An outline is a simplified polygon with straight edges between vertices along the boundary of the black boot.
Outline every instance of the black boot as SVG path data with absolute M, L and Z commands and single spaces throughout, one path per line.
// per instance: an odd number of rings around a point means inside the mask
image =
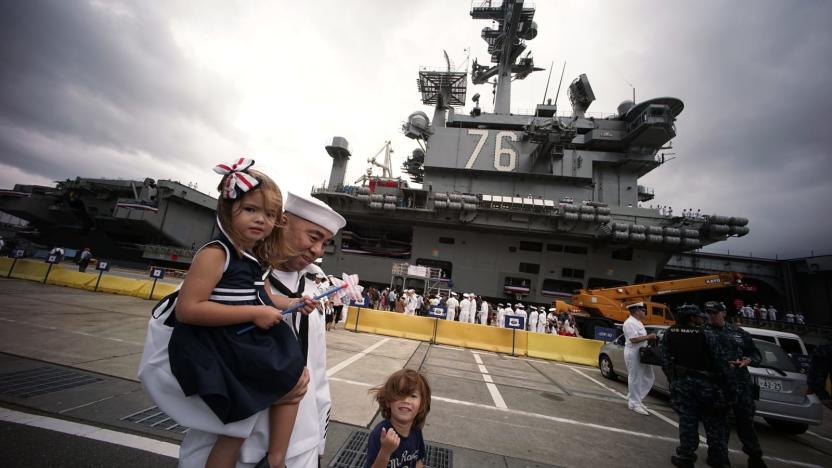
M 747 467 L 750 468 L 767 468 L 766 464 L 762 458 L 762 456 L 758 456 L 756 457 L 749 457 L 748 460 Z
M 695 461 L 685 458 L 680 457 L 675 455 L 671 455 L 671 462 L 674 466 L 682 468 L 695 468 Z

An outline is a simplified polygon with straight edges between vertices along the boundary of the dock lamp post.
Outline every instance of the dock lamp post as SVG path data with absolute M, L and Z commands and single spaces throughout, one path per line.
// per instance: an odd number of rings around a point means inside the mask
M 96 264 L 95 269 L 99 271 L 99 274 L 94 288 L 94 292 L 96 292 L 101 280 L 102 275 L 105 271 L 109 271 L 110 267 L 109 261 L 105 261 L 99 260 Z
M 152 299 L 153 293 L 158 280 L 164 278 L 165 270 L 162 268 L 153 267 L 155 268 L 151 268 L 150 277 L 153 278 L 153 284 L 151 289 L 150 294 L 148 299 Z
M 10 278 L 11 276 L 17 261 L 19 258 L 23 258 L 25 253 L 25 250 L 21 249 L 17 249 L 13 251 L 13 262 L 7 275 L 7 278 Z
M 53 266 L 61 261 L 61 256 L 56 254 L 48 255 L 45 261 L 48 265 L 47 271 L 45 276 L 43 280 L 43 284 L 46 284 L 49 275 Z

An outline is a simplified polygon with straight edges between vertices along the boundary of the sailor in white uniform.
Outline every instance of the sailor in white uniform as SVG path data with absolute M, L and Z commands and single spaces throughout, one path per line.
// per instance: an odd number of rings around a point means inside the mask
M 465 323 L 469 322 L 469 317 L 471 310 L 471 301 L 468 293 L 464 293 L 463 298 L 460 302 L 459 307 L 459 323 Z
M 505 313 L 505 309 L 504 304 L 500 303 L 497 304 L 495 325 L 500 328 L 504 327 L 503 326 L 503 320 Z
M 472 293 L 469 293 L 470 306 L 469 311 L 469 317 L 468 322 L 473 324 L 477 322 L 478 311 L 476 298 L 476 294 Z
M 447 313 L 446 319 L 450 321 L 454 321 L 456 316 L 457 310 L 459 306 L 459 302 L 457 298 L 457 293 L 451 291 L 450 296 L 446 301 Z
M 485 325 L 487 324 L 489 312 L 489 306 L 487 302 L 488 301 L 483 300 L 480 309 L 480 313 L 479 318 L 480 324 Z
M 528 330 L 531 332 L 537 332 L 539 313 L 536 306 L 531 306 L 528 318 Z
M 525 307 L 522 303 L 518 303 L 514 311 L 514 315 L 523 317 L 524 321 L 524 324 L 527 324 L 528 320 L 527 312 L 525 311 Z
M 623 323 L 623 330 L 625 337 L 624 359 L 628 372 L 628 408 L 637 413 L 644 415 L 650 415 L 642 402 L 643 398 L 648 394 L 654 382 L 654 372 L 652 366 L 640 362 L 639 349 L 648 345 L 647 341 L 656 341 L 656 333 L 647 334 L 646 330 L 641 321 L 646 318 L 646 309 L 643 302 L 638 302 L 627 306 L 631 316 Z
M 289 316 L 287 321 L 298 334 L 307 357 L 307 366 L 310 378 L 307 390 L 301 401 L 286 456 L 285 465 L 289 468 L 314 468 L 319 466 L 319 459 L 324 453 L 331 403 L 329 385 L 326 376 L 326 349 L 324 316 L 316 311 L 306 316 Z M 318 266 L 309 262 L 322 256 L 325 244 L 346 224 L 345 220 L 325 204 L 316 199 L 297 196 L 289 192 L 284 207 L 288 220 L 286 231 L 286 240 L 290 247 L 299 254 L 280 265 L 271 275 L 272 292 L 283 295 L 287 292 L 308 296 L 315 288 L 314 275 L 324 273 Z M 256 414 L 253 430 L 242 446 L 237 468 L 251 468 L 265 456 L 268 446 L 268 409 Z M 203 467 L 214 443 L 216 435 L 191 429 L 186 435 L 180 447 L 180 468 Z

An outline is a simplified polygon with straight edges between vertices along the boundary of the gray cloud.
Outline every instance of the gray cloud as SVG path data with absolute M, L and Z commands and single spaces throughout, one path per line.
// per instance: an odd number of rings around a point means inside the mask
M 234 97 L 203 90 L 228 91 L 228 87 L 213 85 L 211 76 L 198 74 L 196 68 L 181 56 L 163 16 L 148 10 L 143 2 L 119 4 L 119 12 L 85 2 L 4 2 L 0 8 L 0 62 L 0 161 L 37 176 L 56 178 L 89 173 L 125 177 L 142 177 L 154 164 L 168 169 L 165 175 L 175 176 L 176 171 L 168 164 L 173 160 L 197 161 L 206 157 L 196 135 L 202 135 L 217 147 L 239 145 L 243 137 L 221 118 L 225 108 Z
M 398 124 L 412 111 L 422 109 L 414 82 L 418 66 L 440 66 L 443 48 L 463 67 L 469 46 L 471 59 L 488 60 L 478 31 L 488 23 L 471 21 L 467 2 L 310 2 L 293 6 L 229 2 L 167 3 L 164 8 L 144 2 L 65 2 L 33 0 L 0 4 L 0 165 L 18 170 L 0 174 L 0 188 L 12 185 L 23 172 L 38 181 L 83 176 L 178 178 L 214 181 L 207 167 L 256 147 L 275 153 L 261 160 L 284 188 L 303 192 L 329 175 L 329 160 L 322 148 L 334 134 L 349 138 L 354 155 L 347 179 L 354 179 L 364 171 L 363 162 L 387 139 L 393 139 L 397 166 L 416 144 L 397 133 Z M 539 66 L 568 62 L 565 81 L 587 72 L 599 99 L 590 110 L 612 113 L 619 102 L 630 97 L 633 83 L 639 100 L 670 95 L 685 101 L 673 146 L 678 157 L 644 177 L 641 183 L 656 188 L 657 204 L 750 218 L 751 235 L 712 246 L 714 251 L 773 256 L 807 255 L 811 251 L 832 253 L 832 182 L 832 135 L 827 124 L 832 98 L 832 2 L 812 0 L 798 2 L 705 0 L 696 2 L 595 2 L 575 1 L 537 2 L 538 37 L 528 44 Z M 251 45 L 270 52 L 256 57 L 262 68 L 240 71 L 257 75 L 279 92 L 263 97 L 205 68 L 172 31 L 183 25 L 219 49 L 247 53 Z M 542 97 L 546 71 L 514 83 L 512 107 L 531 109 Z M 252 117 L 257 131 L 230 122 L 245 104 L 264 99 L 276 107 L 273 115 Z M 469 97 L 478 91 L 489 102 L 490 89 L 469 86 Z M 567 112 L 565 92 L 558 103 Z

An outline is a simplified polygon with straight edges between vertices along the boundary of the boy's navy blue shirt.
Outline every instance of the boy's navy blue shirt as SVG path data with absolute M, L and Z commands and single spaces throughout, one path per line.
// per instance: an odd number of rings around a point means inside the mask
M 421 430 L 412 427 L 408 437 L 403 437 L 399 433 L 400 443 L 396 450 L 391 454 L 388 468 L 415 468 L 417 461 L 422 460 L 423 465 L 426 454 L 426 450 Z M 380 449 L 380 440 L 382 428 L 393 429 L 389 420 L 385 419 L 375 426 L 369 436 L 365 468 L 370 468 L 378 456 Z

